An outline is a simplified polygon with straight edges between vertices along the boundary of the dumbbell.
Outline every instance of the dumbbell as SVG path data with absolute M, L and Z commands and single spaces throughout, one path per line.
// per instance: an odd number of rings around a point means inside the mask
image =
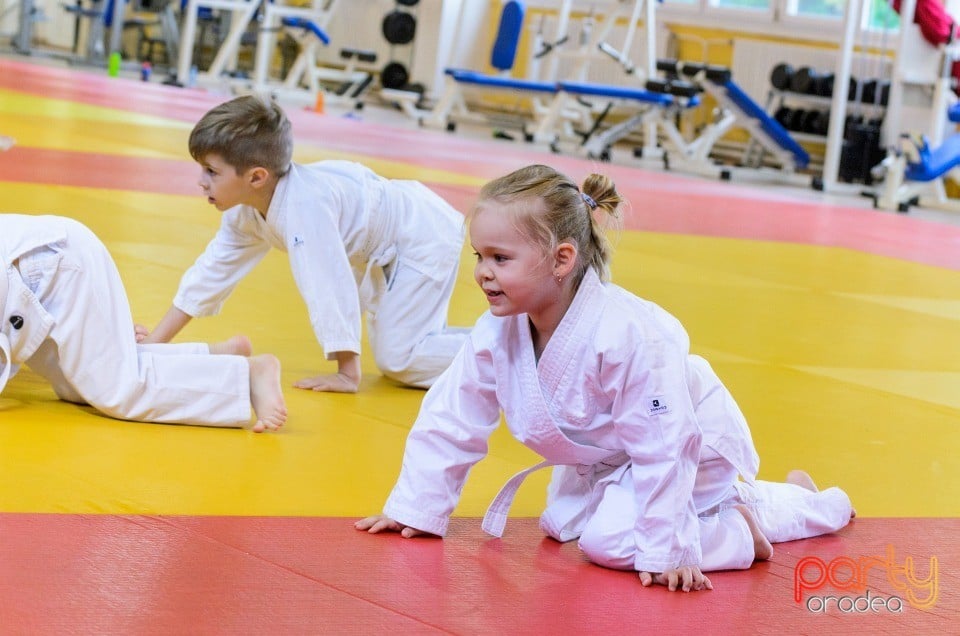
M 780 106 L 774 114 L 774 119 L 785 128 L 789 128 L 788 122 L 792 121 L 793 111 L 790 107 Z
M 849 80 L 848 91 L 847 97 L 848 101 L 858 101 L 859 97 L 858 92 L 860 88 L 860 82 L 855 76 L 851 76 Z
M 807 111 L 803 109 L 792 109 L 788 107 L 781 107 L 775 112 L 774 119 L 779 122 L 782 126 L 788 130 L 801 133 L 803 124 Z
M 795 70 L 789 63 L 781 63 L 772 68 L 770 79 L 771 85 L 778 90 L 789 90 Z
M 835 76 L 833 72 L 829 72 L 817 76 L 814 80 L 813 90 L 816 95 L 823 97 L 831 97 L 833 94 L 834 82 Z
M 381 84 L 383 88 L 392 89 L 401 89 L 406 85 L 409 79 L 409 74 L 405 66 L 401 62 L 392 61 L 385 65 L 380 74 Z
M 409 43 L 414 39 L 417 25 L 416 18 L 410 13 L 398 10 L 393 10 L 384 17 L 381 25 L 384 38 L 391 44 L 404 45 Z
M 886 105 L 889 98 L 890 84 L 889 80 L 872 78 L 864 82 L 861 99 L 862 103 Z
M 826 135 L 828 131 L 830 115 L 828 111 L 816 110 L 807 111 L 803 119 L 802 126 L 803 132 L 815 135 Z
M 810 95 L 817 95 L 816 86 L 822 75 L 810 67 L 804 66 L 797 70 L 792 77 L 789 89 L 793 92 Z
M 846 115 L 848 116 L 845 119 L 844 136 L 846 136 L 851 129 L 862 126 L 864 122 L 864 118 L 863 115 L 857 114 Z

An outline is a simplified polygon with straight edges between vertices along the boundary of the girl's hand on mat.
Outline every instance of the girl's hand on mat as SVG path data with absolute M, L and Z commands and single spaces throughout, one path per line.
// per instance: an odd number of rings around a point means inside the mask
M 356 521 L 354 525 L 357 530 L 364 530 L 370 533 L 374 534 L 386 531 L 398 532 L 405 538 L 412 538 L 418 536 L 436 536 L 402 524 L 384 515 L 375 515 Z
M 687 566 L 658 573 L 647 572 L 643 571 L 639 572 L 639 576 L 642 586 L 647 587 L 653 584 L 666 586 L 671 591 L 681 590 L 685 592 L 704 590 L 713 590 L 710 579 L 703 574 L 698 566 Z

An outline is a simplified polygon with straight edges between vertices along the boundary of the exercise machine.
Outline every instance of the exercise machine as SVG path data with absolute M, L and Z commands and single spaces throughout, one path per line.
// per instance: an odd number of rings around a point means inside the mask
M 419 114 L 418 119 L 423 126 L 454 130 L 458 122 L 465 121 L 480 123 L 487 121 L 486 117 L 471 110 L 466 101 L 466 92 L 472 89 L 539 95 L 555 95 L 559 90 L 554 82 L 523 79 L 512 76 L 511 72 L 514 67 L 525 18 L 525 3 L 513 0 L 504 3 L 490 54 L 490 65 L 494 70 L 494 74 L 460 68 L 445 68 L 444 89 L 438 101 L 429 112 Z M 401 106 L 406 100 L 402 96 L 382 91 L 385 98 L 401 99 Z M 408 113 L 418 115 L 406 107 Z
M 360 68 L 360 64 L 371 64 L 377 60 L 375 52 L 351 48 L 341 48 L 339 57 L 346 62 L 343 69 L 317 65 L 318 50 L 333 43 L 329 33 L 329 24 L 339 5 L 339 0 L 314 0 L 309 6 L 300 6 L 270 3 L 265 6 L 260 34 L 257 43 L 253 87 L 257 90 L 267 90 L 275 94 L 281 92 L 288 98 L 304 97 L 311 103 L 316 102 L 318 93 L 324 90 L 324 102 L 347 102 L 355 106 L 360 104 L 360 96 L 372 81 L 372 73 Z M 298 43 L 299 51 L 285 78 L 279 82 L 270 78 L 271 60 L 276 50 L 278 33 L 287 33 Z M 326 89 L 332 84 L 337 87 L 331 90 Z

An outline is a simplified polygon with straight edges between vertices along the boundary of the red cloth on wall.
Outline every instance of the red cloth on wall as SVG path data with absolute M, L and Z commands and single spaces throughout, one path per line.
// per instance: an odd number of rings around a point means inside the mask
M 917 0 L 915 11 L 914 22 L 919 26 L 923 37 L 935 47 L 951 41 L 954 28 L 954 20 L 946 11 L 940 0 Z M 892 0 L 893 9 L 899 14 L 901 9 L 901 0 Z
M 938 46 L 952 41 L 956 26 L 954 20 L 946 11 L 941 0 L 917 0 L 915 10 L 914 21 L 919 27 L 924 38 L 934 46 Z M 951 74 L 954 79 L 953 91 L 960 96 L 960 62 L 954 62 L 951 68 Z M 899 14 L 902 0 L 892 0 L 893 9 Z

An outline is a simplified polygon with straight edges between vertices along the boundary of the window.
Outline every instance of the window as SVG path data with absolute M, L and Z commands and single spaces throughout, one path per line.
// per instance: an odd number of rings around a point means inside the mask
M 772 0 L 710 0 L 710 6 L 727 9 L 742 9 L 769 12 L 771 8 Z
M 843 18 L 845 7 L 845 0 L 792 0 L 788 4 L 787 10 L 789 14 L 806 17 L 835 18 Z
M 898 30 L 900 23 L 899 16 L 893 9 L 888 0 L 870 0 L 864 4 L 869 4 L 866 19 L 865 28 L 872 30 Z

